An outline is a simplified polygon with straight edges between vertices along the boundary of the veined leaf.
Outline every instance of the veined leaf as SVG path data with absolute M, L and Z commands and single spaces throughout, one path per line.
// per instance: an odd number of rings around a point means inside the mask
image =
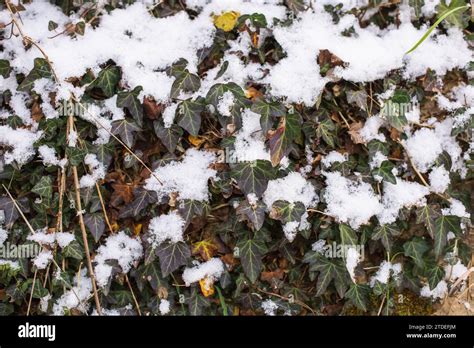
M 278 200 L 273 203 L 271 217 L 285 223 L 296 221 L 300 221 L 302 216 L 306 211 L 305 206 L 300 202 L 291 203 L 283 200 Z
M 201 84 L 200 79 L 197 75 L 190 73 L 187 69 L 180 73 L 173 83 L 171 88 L 170 97 L 173 98 L 178 98 L 182 91 L 190 92 L 194 92 L 198 90 Z
M 395 224 L 385 224 L 375 228 L 374 234 L 371 237 L 372 240 L 381 240 L 382 244 L 388 252 L 389 251 L 391 250 L 392 242 L 392 238 L 393 236 L 397 236 L 400 234 L 400 230 L 398 228 Z
M 349 290 L 345 293 L 345 298 L 349 299 L 355 306 L 361 310 L 366 311 L 367 311 L 367 307 L 369 302 L 369 298 L 370 290 L 369 286 L 364 284 L 361 285 L 353 283 L 350 286 Z
M 267 248 L 263 241 L 259 239 L 253 238 L 247 238 L 242 240 L 237 243 L 237 247 L 239 248 L 240 257 L 241 261 L 245 274 L 253 284 L 257 280 L 259 276 L 262 269 L 262 259 L 263 255 L 267 252 Z
M 392 184 L 396 184 L 396 179 L 392 171 L 395 167 L 393 163 L 387 160 L 382 162 L 379 168 L 376 168 L 371 171 L 372 175 L 381 177 L 386 181 Z
M 423 268 L 424 264 L 423 256 L 430 248 L 427 242 L 423 239 L 419 237 L 415 237 L 410 240 L 404 243 L 403 247 L 404 251 L 404 255 L 413 259 L 415 263 L 418 267 Z
M 185 129 L 189 133 L 194 136 L 198 136 L 201 124 L 201 112 L 205 109 L 202 103 L 189 99 L 182 102 L 178 105 L 176 121 L 178 125 Z
M 96 243 L 97 242 L 98 242 L 105 230 L 105 220 L 102 213 L 94 213 L 92 214 L 85 214 L 84 217 L 84 222 L 86 226 L 89 230 L 93 237 Z
M 167 277 L 171 273 L 173 272 L 181 266 L 186 264 L 187 260 L 191 257 L 191 251 L 189 246 L 182 242 L 176 243 L 164 243 L 158 246 L 156 252 L 159 258 L 161 271 L 163 277 Z
M 4 59 L 0 59 L 0 75 L 5 78 L 7 78 L 10 74 L 11 69 L 9 61 Z
M 251 162 L 238 163 L 232 168 L 231 175 L 238 183 L 240 189 L 247 195 L 253 192 L 257 197 L 261 197 L 263 193 L 266 189 L 269 181 L 275 178 L 276 172 L 269 161 L 263 160 L 258 160 Z
M 345 224 L 339 224 L 339 229 L 341 241 L 341 244 L 346 245 L 357 245 L 358 241 L 358 238 L 356 232 L 349 226 Z
M 440 217 L 435 220 L 434 250 L 436 258 L 440 256 L 447 242 L 447 236 L 448 232 L 452 232 L 459 235 L 461 231 L 460 222 L 460 218 L 456 216 L 445 215 L 441 215 Z
M 178 142 L 183 133 L 182 129 L 174 124 L 167 128 L 160 122 L 157 119 L 154 123 L 154 127 L 155 133 L 169 152 L 173 153 L 175 150 Z
M 97 78 L 92 85 L 101 89 L 107 97 L 111 97 L 115 94 L 117 85 L 120 79 L 120 69 L 116 66 L 109 66 L 100 71 Z
M 271 161 L 273 166 L 277 166 L 280 162 L 282 158 L 288 155 L 291 149 L 291 144 L 296 140 L 301 137 L 301 129 L 302 119 L 299 113 L 291 113 L 281 118 L 280 125 L 273 135 L 269 139 L 269 144 L 271 157 Z
M 126 108 L 130 113 L 139 126 L 141 126 L 143 121 L 143 107 L 140 103 L 138 97 L 143 88 L 140 86 L 136 86 L 133 90 L 129 91 L 125 91 L 117 93 L 117 97 L 116 106 L 122 108 Z
M 135 141 L 134 133 L 141 131 L 141 128 L 133 121 L 128 121 L 126 118 L 112 122 L 111 133 L 117 136 L 130 148 L 132 147 Z

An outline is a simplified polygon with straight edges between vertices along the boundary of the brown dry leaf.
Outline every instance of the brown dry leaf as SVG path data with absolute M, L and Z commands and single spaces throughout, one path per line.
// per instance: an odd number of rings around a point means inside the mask
M 159 104 L 151 97 L 145 97 L 143 103 L 145 114 L 149 119 L 153 119 L 153 120 L 158 118 L 158 116 L 162 114 L 164 108 L 163 104 Z
M 233 253 L 228 253 L 221 257 L 221 260 L 225 263 L 231 268 L 234 267 L 239 264 L 239 260 L 235 258 Z
M 39 102 L 37 101 L 39 100 L 34 100 L 31 111 L 31 116 L 34 121 L 39 122 L 43 117 L 44 119 L 44 115 L 43 113 Z M 44 101 L 42 102 L 46 102 L 48 101 Z
M 363 123 L 361 122 L 355 122 L 350 125 L 349 130 L 348 132 L 352 140 L 355 144 L 364 144 L 365 142 L 365 140 L 361 137 L 360 132 L 361 128 L 363 127 Z
M 280 269 L 276 269 L 278 270 L 268 272 L 264 271 L 261 274 L 260 279 L 269 283 L 272 283 L 274 279 L 278 279 L 279 280 L 283 279 L 284 275 L 284 270 Z
M 114 200 L 114 196 L 118 196 L 119 197 L 126 203 L 130 203 L 133 199 L 134 195 L 133 194 L 133 186 L 132 184 L 124 183 L 115 183 L 111 185 L 114 190 L 111 200 Z
M 390 138 L 394 141 L 395 141 L 399 140 L 400 134 L 400 132 L 395 128 L 391 128 L 390 133 Z
M 134 235 L 138 236 L 141 233 L 143 225 L 140 223 L 134 225 Z

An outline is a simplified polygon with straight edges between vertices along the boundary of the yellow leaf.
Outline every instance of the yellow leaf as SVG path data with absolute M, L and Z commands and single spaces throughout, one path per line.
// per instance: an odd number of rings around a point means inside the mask
M 139 235 L 142 229 L 142 225 L 140 222 L 138 225 L 137 223 L 134 227 L 134 233 L 135 235 Z
M 190 135 L 189 134 L 188 139 L 193 146 L 198 148 L 199 147 L 207 140 L 203 137 L 198 137 L 200 136 L 195 137 L 195 136 Z
M 194 243 L 193 251 L 192 251 L 194 255 L 198 254 L 206 261 L 207 261 L 212 258 L 217 250 L 217 246 L 212 242 L 212 240 L 207 239 Z
M 117 222 L 114 222 L 111 224 L 112 230 L 114 233 L 118 231 L 120 227 L 119 226 Z
M 228 32 L 232 30 L 235 26 L 239 17 L 240 17 L 240 12 L 231 11 L 230 12 L 226 12 L 221 14 L 221 15 L 213 17 L 214 21 L 214 25 L 218 28 L 224 30 L 222 31 Z
M 200 280 L 199 282 L 202 294 L 206 297 L 212 296 L 213 295 L 215 290 L 214 289 L 213 280 L 207 277 L 204 277 L 206 278 Z

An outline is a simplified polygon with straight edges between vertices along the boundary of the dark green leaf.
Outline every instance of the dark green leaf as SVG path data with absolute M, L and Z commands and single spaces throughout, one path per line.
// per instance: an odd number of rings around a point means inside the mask
M 133 117 L 137 124 L 141 126 L 143 118 L 143 108 L 139 101 L 138 96 L 143 88 L 140 86 L 136 86 L 133 90 L 129 91 L 125 91 L 117 93 L 117 99 L 116 103 L 117 107 L 124 108 L 128 109 L 128 110 Z
M 178 105 L 176 121 L 178 125 L 185 129 L 189 133 L 194 136 L 198 136 L 201 124 L 201 113 L 204 109 L 204 106 L 200 103 L 189 99 L 182 102 Z
M 393 163 L 387 160 L 382 162 L 379 168 L 376 168 L 372 170 L 372 174 L 375 178 L 375 176 L 381 177 L 386 181 L 392 184 L 396 184 L 396 179 L 392 171 L 395 167 Z
M 130 148 L 134 145 L 135 139 L 134 133 L 142 130 L 136 123 L 132 121 L 128 121 L 126 118 L 112 122 L 111 133 L 117 136 Z
M 370 290 L 369 286 L 364 284 L 360 285 L 353 283 L 348 290 L 345 295 L 345 298 L 349 299 L 356 307 L 363 311 L 367 311 L 367 307 L 369 302 L 369 298 Z
M 237 246 L 239 249 L 239 253 L 241 261 L 245 274 L 253 284 L 257 280 L 259 276 L 262 269 L 262 259 L 263 255 L 267 252 L 267 248 L 263 241 L 259 239 L 253 238 L 248 238 L 238 242 Z
M 84 217 L 84 223 L 91 233 L 96 243 L 97 242 L 98 242 L 105 230 L 105 220 L 102 213 L 95 213 L 93 214 L 85 214 Z
M 237 182 L 241 190 L 247 195 L 253 192 L 257 197 L 261 197 L 263 193 L 266 189 L 269 181 L 275 178 L 276 172 L 269 161 L 263 160 L 255 160 L 257 161 L 238 163 L 232 168 L 231 175 Z
M 156 252 L 159 258 L 161 271 L 163 277 L 166 277 L 177 269 L 181 266 L 186 264 L 187 260 L 191 257 L 191 251 L 188 245 L 182 242 L 176 243 L 164 243 L 158 246 Z

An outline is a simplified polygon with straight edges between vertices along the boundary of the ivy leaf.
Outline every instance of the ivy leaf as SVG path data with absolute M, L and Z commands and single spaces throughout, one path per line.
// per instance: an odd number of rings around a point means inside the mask
M 5 219 L 4 222 L 5 226 L 7 229 L 11 228 L 20 215 L 12 200 L 8 196 L 0 197 L 0 210 L 3 210 Z M 16 199 L 16 202 L 20 208 L 24 213 L 28 213 L 30 210 L 28 204 L 28 198 L 24 197 L 22 198 Z
M 251 162 L 246 162 L 238 163 L 232 168 L 231 175 L 237 182 L 241 190 L 247 195 L 253 192 L 257 197 L 261 197 L 267 187 L 269 179 L 270 180 L 276 177 L 276 172 L 269 161 L 263 160 L 258 160 Z
M 419 223 L 423 223 L 425 226 L 430 236 L 434 239 L 436 229 L 435 224 L 435 220 L 440 214 L 434 209 L 429 205 L 428 204 L 424 206 L 417 209 L 416 214 L 417 215 L 416 222 Z
M 154 121 L 154 127 L 155 133 L 160 140 L 169 152 L 173 153 L 175 150 L 178 142 L 183 133 L 182 129 L 174 124 L 167 128 L 159 121 Z
M 430 247 L 427 242 L 423 239 L 419 237 L 415 237 L 410 240 L 404 243 L 403 247 L 404 251 L 404 255 L 413 259 L 418 267 L 423 268 L 424 265 L 423 254 L 428 251 Z
M 122 108 L 126 108 L 130 113 L 139 126 L 141 126 L 143 121 L 143 108 L 139 101 L 138 97 L 143 88 L 140 86 L 136 86 L 133 90 L 129 91 L 125 91 L 119 92 L 117 94 L 116 106 Z
M 445 18 L 445 21 L 451 25 L 463 29 L 467 27 L 469 22 L 469 15 L 465 13 L 467 12 L 468 8 L 464 9 L 466 10 L 461 10 L 453 13 Z M 466 5 L 466 0 L 451 0 L 448 7 L 445 0 L 442 0 L 436 9 L 438 14 L 439 18 L 448 12 L 455 9 Z
M 36 183 L 34 187 L 30 190 L 33 192 L 39 195 L 44 198 L 51 198 L 52 192 L 52 180 L 50 176 L 43 176 L 38 183 Z
M 193 287 L 188 303 L 188 307 L 190 315 L 194 316 L 198 316 L 203 314 L 203 309 L 210 306 L 210 303 L 208 299 L 199 294 L 196 287 Z
M 353 283 L 348 290 L 345 295 L 345 298 L 349 299 L 356 307 L 365 312 L 367 309 L 368 304 L 369 300 L 370 290 L 369 286 L 364 284 L 361 285 Z
M 228 91 L 232 92 L 236 101 L 236 102 L 242 99 L 246 99 L 245 94 L 241 87 L 231 81 L 230 83 L 224 84 L 216 84 L 210 88 L 206 96 L 206 102 L 213 105 L 216 109 L 222 96 L 222 95 Z
M 181 91 L 191 92 L 195 92 L 199 89 L 201 84 L 200 79 L 197 75 L 190 73 L 187 69 L 180 73 L 173 83 L 171 88 L 170 97 L 173 98 L 178 98 Z
M 0 59 L 0 74 L 3 78 L 7 78 L 10 74 L 11 69 L 10 64 L 8 60 Z
M 73 240 L 72 242 L 68 244 L 64 249 L 63 247 L 63 253 L 65 257 L 70 257 L 78 260 L 82 260 L 84 256 L 84 252 L 83 248 L 80 243 L 76 240 Z
M 346 245 L 357 245 L 358 241 L 358 238 L 356 233 L 349 225 L 343 224 L 339 224 L 339 230 L 340 234 L 341 244 Z
M 129 204 L 122 208 L 119 214 L 119 218 L 123 218 L 136 217 L 149 205 L 158 201 L 158 198 L 156 192 L 147 190 L 141 187 L 134 190 L 134 200 Z
M 97 243 L 104 232 L 105 230 L 105 221 L 103 215 L 100 213 L 95 213 L 93 214 L 85 214 L 84 217 L 84 222 L 87 227 L 91 233 L 96 243 Z
M 116 66 L 109 66 L 100 71 L 97 78 L 92 85 L 101 89 L 107 97 L 111 97 L 115 94 L 117 85 L 120 80 L 120 69 Z
M 188 62 L 186 59 L 182 58 L 181 58 L 166 69 L 167 74 L 171 76 L 178 77 L 182 74 L 185 73 Z
M 58 29 L 58 24 L 55 22 L 50 20 L 48 23 L 48 31 L 52 31 L 56 29 L 57 27 Z
M 259 276 L 262 269 L 262 259 L 263 255 L 267 252 L 267 248 L 265 244 L 262 240 L 255 238 L 245 238 L 247 239 L 240 240 L 237 244 L 239 251 L 241 261 L 245 274 L 253 284 L 257 280 Z
M 87 153 L 87 150 L 85 149 L 80 148 L 76 147 L 68 147 L 70 146 L 66 147 L 66 154 L 68 158 L 69 163 L 74 166 L 79 166 L 82 162 Z
M 159 258 L 161 271 L 163 277 L 166 277 L 177 269 L 181 266 L 186 264 L 187 260 L 191 257 L 191 251 L 189 246 L 182 242 L 176 243 L 163 243 L 157 247 L 156 252 Z
M 431 266 L 433 267 L 429 267 L 427 271 L 427 276 L 430 289 L 434 289 L 441 280 L 444 279 L 445 273 L 445 272 L 444 268 L 436 264 L 435 264 Z
M 376 227 L 374 233 L 371 237 L 372 240 L 381 240 L 382 244 L 388 252 L 389 251 L 391 250 L 392 242 L 392 236 L 398 236 L 400 233 L 400 229 L 399 231 L 398 227 L 394 224 L 385 225 L 387 224 Z
M 332 120 L 328 118 L 326 118 L 326 119 L 320 122 L 319 123 L 316 129 L 316 135 L 318 138 L 322 138 L 330 147 L 335 147 L 335 140 L 336 133 L 335 135 L 336 126 Z
M 447 215 L 443 215 L 438 218 L 435 221 L 434 249 L 435 255 L 437 258 L 441 255 L 444 248 L 447 242 L 447 236 L 448 232 L 452 232 L 459 235 L 461 232 L 460 222 L 460 218 L 456 216 Z
M 325 293 L 327 288 L 336 275 L 336 264 L 332 261 L 324 257 L 319 257 L 316 263 L 315 263 L 310 266 L 310 270 L 319 272 L 318 279 L 317 278 L 316 288 L 317 292 L 316 292 L 315 296 L 320 296 Z
M 154 292 L 158 291 L 159 287 L 165 285 L 164 281 L 161 274 L 158 261 L 156 261 L 148 264 L 144 264 L 137 269 L 136 272 L 137 285 L 141 284 L 141 281 L 145 280 L 149 282 Z M 141 289 L 143 291 L 143 284 Z M 137 280 L 140 279 L 140 281 Z
M 42 58 L 35 58 L 34 63 L 34 67 L 18 87 L 18 91 L 29 92 L 32 88 L 35 81 L 41 78 L 45 78 L 50 79 L 52 78 L 52 72 L 49 64 L 46 59 Z
M 392 184 L 396 184 L 396 179 L 392 171 L 393 170 L 395 166 L 392 162 L 388 161 L 383 161 L 380 166 L 381 167 L 373 169 L 371 173 L 374 177 L 377 176 L 381 177 L 386 181 Z
M 286 223 L 296 221 L 300 221 L 302 216 L 306 211 L 305 205 L 300 202 L 291 203 L 283 200 L 278 200 L 273 203 L 272 208 L 271 217 L 282 222 L 282 223 Z
M 347 100 L 349 103 L 357 105 L 359 108 L 365 111 L 367 110 L 367 101 L 368 95 L 365 89 L 355 91 L 349 90 L 345 93 L 347 93 Z
M 280 117 L 284 117 L 286 114 L 286 108 L 282 105 L 276 102 L 272 103 L 268 103 L 260 99 L 255 102 L 252 106 L 251 111 L 261 115 L 260 122 L 262 129 L 263 133 L 266 134 L 268 130 L 272 129 L 273 122 L 273 118 Z
M 280 162 L 282 158 L 288 155 L 291 149 L 291 144 L 301 136 L 301 128 L 302 120 L 301 116 L 297 113 L 291 113 L 281 118 L 280 125 L 273 135 L 269 138 L 269 144 L 271 157 L 271 161 L 273 166 L 277 166 Z
M 369 152 L 369 154 L 372 158 L 377 152 L 381 152 L 383 155 L 387 156 L 389 152 L 389 146 L 385 143 L 378 140 L 371 140 L 367 145 Z
M 204 105 L 202 103 L 189 99 L 182 102 L 178 105 L 176 120 L 177 124 L 186 130 L 190 134 L 194 136 L 198 136 L 201 124 L 201 113 L 204 109 Z
M 255 231 L 260 230 L 263 225 L 265 218 L 265 212 L 266 206 L 262 202 L 258 202 L 254 205 L 249 204 L 247 201 L 243 201 L 236 209 L 236 213 L 241 216 L 245 217 L 251 222 L 253 226 Z
M 186 199 L 182 201 L 181 200 L 178 210 L 180 214 L 186 223 L 185 222 L 185 227 L 187 227 L 195 215 L 202 215 L 204 212 L 204 204 L 200 201 L 188 199 Z
M 130 148 L 134 145 L 135 139 L 134 133 L 141 131 L 141 128 L 133 121 L 128 121 L 126 118 L 112 122 L 111 133 L 117 136 Z

